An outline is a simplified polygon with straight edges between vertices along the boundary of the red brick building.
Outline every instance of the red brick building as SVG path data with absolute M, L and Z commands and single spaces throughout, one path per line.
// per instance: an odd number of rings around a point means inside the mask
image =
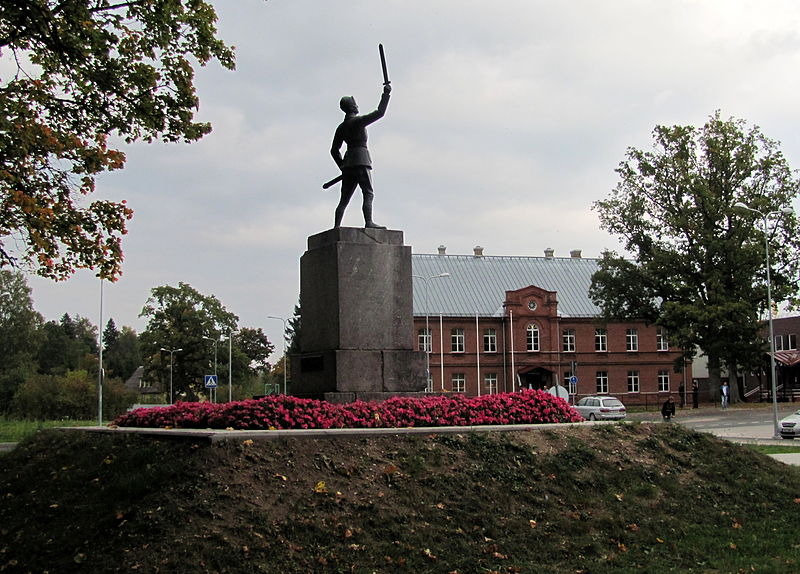
M 550 249 L 542 257 L 504 257 L 484 256 L 480 247 L 471 256 L 447 255 L 442 247 L 437 255 L 413 255 L 415 329 L 418 350 L 429 350 L 429 390 L 459 392 L 471 396 L 518 390 L 522 388 L 549 389 L 557 382 L 577 397 L 599 393 L 615 395 L 628 404 L 659 403 L 671 392 L 676 394 L 680 384 L 691 380 L 691 366 L 686 364 L 686 373 L 674 370 L 681 351 L 670 346 L 667 333 L 657 327 L 639 322 L 601 324 L 598 320 L 599 310 L 588 297 L 592 274 L 597 270 L 597 260 L 584 258 L 575 250 L 569 258 L 555 257 Z

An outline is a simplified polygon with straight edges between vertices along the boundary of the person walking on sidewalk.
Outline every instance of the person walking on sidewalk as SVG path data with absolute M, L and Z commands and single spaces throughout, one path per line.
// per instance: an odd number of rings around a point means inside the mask
M 698 405 L 699 397 L 699 385 L 697 380 L 693 378 L 692 387 L 692 391 L 693 409 L 699 408 L 699 403 Z
M 729 400 L 729 389 L 728 384 L 726 381 L 722 383 L 721 390 L 721 407 L 723 410 L 728 408 Z

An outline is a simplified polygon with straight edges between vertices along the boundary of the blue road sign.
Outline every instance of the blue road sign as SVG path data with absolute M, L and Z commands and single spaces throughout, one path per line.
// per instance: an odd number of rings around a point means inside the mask
M 570 383 L 577 383 L 578 381 L 578 380 L 577 376 L 571 376 L 569 380 Z
M 205 384 L 205 388 L 217 388 L 218 384 L 217 375 L 205 375 L 204 380 Z

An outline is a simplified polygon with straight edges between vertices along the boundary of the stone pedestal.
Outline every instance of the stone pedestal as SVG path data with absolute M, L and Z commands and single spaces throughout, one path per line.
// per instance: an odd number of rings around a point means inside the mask
M 308 238 L 308 249 L 301 259 L 301 304 L 300 355 L 294 357 L 292 363 L 292 393 L 299 396 L 311 396 L 331 400 L 380 399 L 391 395 L 421 392 L 425 387 L 424 352 L 414 351 L 411 262 L 411 248 L 403 245 L 402 231 L 353 228 L 335 228 Z

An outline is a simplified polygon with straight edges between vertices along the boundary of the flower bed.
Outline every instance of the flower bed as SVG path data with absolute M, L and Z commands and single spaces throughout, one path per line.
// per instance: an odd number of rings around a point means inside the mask
M 113 423 L 119 426 L 154 428 L 202 428 L 248 430 L 357 428 L 384 428 L 530 424 L 577 422 L 584 420 L 567 402 L 543 391 L 525 390 L 520 392 L 489 395 L 468 398 L 461 395 L 432 395 L 419 398 L 396 397 L 380 402 L 359 401 L 340 404 L 283 395 L 228 403 L 179 403 L 170 406 L 138 409 L 117 418 Z

